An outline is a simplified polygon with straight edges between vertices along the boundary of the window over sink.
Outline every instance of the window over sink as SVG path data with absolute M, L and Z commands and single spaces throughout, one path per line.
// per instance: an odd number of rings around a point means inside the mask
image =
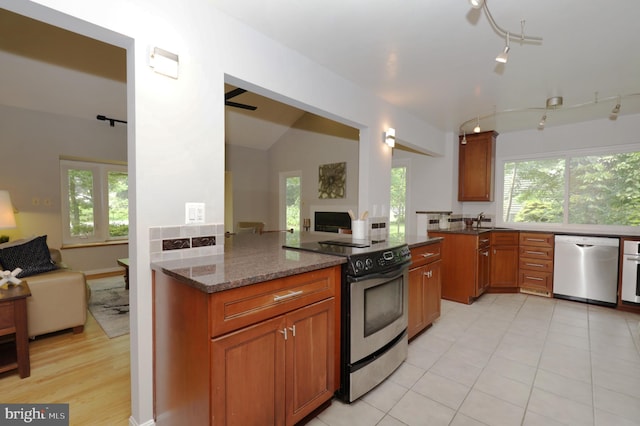
M 502 219 L 505 224 L 537 224 L 615 227 L 636 227 L 640 225 L 640 150 L 635 146 L 633 151 L 584 151 L 563 153 L 552 157 L 505 159 L 502 164 L 503 177 L 502 194 Z

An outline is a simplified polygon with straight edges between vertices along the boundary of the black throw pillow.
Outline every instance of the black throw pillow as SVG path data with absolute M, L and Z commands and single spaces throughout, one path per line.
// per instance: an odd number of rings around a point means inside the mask
M 45 235 L 27 241 L 27 242 L 17 245 L 12 245 L 8 247 L 0 249 L 0 264 L 3 270 L 7 270 L 12 271 L 16 268 L 21 268 L 22 272 L 16 276 L 22 278 L 57 269 L 51 257 L 46 241 L 47 236 Z

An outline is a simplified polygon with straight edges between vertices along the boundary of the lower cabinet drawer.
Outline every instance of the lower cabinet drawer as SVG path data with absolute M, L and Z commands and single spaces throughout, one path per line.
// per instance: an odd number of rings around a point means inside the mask
M 529 288 L 545 290 L 551 293 L 552 289 L 552 281 L 553 275 L 549 272 L 542 272 L 526 270 L 520 270 L 519 275 L 519 286 L 522 288 Z
M 519 258 L 519 269 L 537 272 L 553 272 L 553 261 L 544 259 L 524 258 Z
M 433 262 L 441 258 L 441 243 L 435 243 L 427 245 L 416 247 L 411 249 L 411 266 L 413 267 L 420 266 L 427 263 Z
M 530 258 L 543 259 L 553 260 L 553 252 L 554 254 L 553 248 L 549 247 L 541 247 L 523 246 L 521 245 L 519 249 L 520 257 Z
M 334 296 L 337 287 L 339 290 L 340 266 L 314 271 L 221 292 L 211 295 L 211 314 L 212 336 L 213 337 L 286 313 L 293 310 Z

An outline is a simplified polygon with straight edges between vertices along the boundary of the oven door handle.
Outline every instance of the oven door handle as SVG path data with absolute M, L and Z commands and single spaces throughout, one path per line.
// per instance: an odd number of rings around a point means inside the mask
M 348 282 L 359 282 L 367 280 L 376 279 L 391 279 L 402 276 L 409 265 L 410 261 L 409 261 L 396 268 L 388 272 L 384 273 L 379 273 L 369 274 L 362 276 L 357 277 L 349 276 L 347 278 Z

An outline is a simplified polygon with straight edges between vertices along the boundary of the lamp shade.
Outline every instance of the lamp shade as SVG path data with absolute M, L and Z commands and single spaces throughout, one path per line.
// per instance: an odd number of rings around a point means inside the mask
M 13 207 L 11 201 L 9 192 L 6 190 L 0 190 L 0 229 L 12 228 L 16 227 L 15 217 Z

